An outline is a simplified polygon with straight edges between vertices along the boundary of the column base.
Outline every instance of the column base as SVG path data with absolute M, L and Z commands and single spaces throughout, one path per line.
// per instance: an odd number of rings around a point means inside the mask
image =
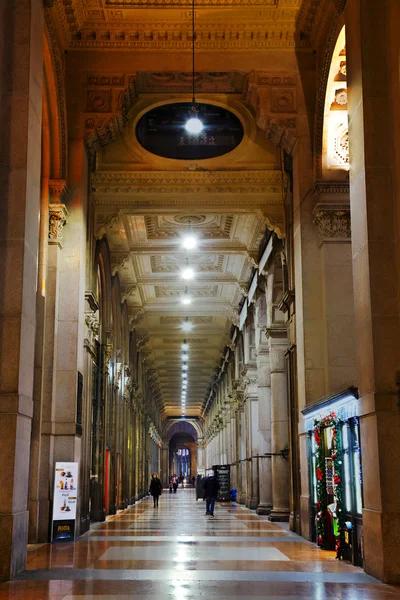
M 288 509 L 287 511 L 281 510 L 272 510 L 268 518 L 269 521 L 274 522 L 288 522 L 289 520 L 290 512 Z
M 256 510 L 256 509 L 258 505 L 258 498 L 247 498 L 245 503 L 246 507 L 252 510 Z
M 257 508 L 256 510 L 256 514 L 261 515 L 270 515 L 272 510 L 272 505 L 268 504 L 262 504 L 260 503 Z
M 0 581 L 7 581 L 14 578 L 19 574 L 25 570 L 26 566 L 29 519 L 29 514 L 27 510 L 16 514 L 4 514 L 0 515 L 0 538 L 3 542 L 1 548 L 0 575 Z
M 238 499 L 237 501 L 240 505 L 241 504 L 245 505 L 246 501 L 246 496 L 245 494 L 241 494 Z

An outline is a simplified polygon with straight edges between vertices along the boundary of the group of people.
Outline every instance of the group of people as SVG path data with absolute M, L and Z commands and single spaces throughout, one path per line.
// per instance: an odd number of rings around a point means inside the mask
M 214 517 L 214 512 L 215 502 L 217 498 L 220 487 L 217 477 L 212 472 L 209 476 L 204 478 L 202 483 L 204 494 L 204 498 L 206 501 L 206 516 Z M 153 498 L 154 508 L 158 508 L 159 504 L 159 498 L 162 493 L 163 489 L 161 481 L 156 473 L 153 473 L 149 488 L 149 492 Z M 176 493 L 178 487 L 179 479 L 175 474 L 170 477 L 169 484 L 169 493 Z M 192 480 L 192 485 L 195 486 L 195 478 L 193 475 Z

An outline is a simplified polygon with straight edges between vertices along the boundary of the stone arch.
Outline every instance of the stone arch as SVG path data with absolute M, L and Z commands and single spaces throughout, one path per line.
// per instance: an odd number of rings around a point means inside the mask
M 349 167 L 348 134 L 347 101 L 346 48 L 345 29 L 343 19 L 338 19 L 333 29 L 328 43 L 320 79 L 320 85 L 317 97 L 315 139 L 315 166 L 317 179 L 334 180 L 342 181 L 347 180 Z
M 190 420 L 185 421 L 176 419 L 171 419 L 164 423 L 163 439 L 167 442 L 177 433 L 186 433 L 192 436 L 196 442 L 200 437 L 203 437 L 203 428 L 197 420 Z
M 100 328 L 102 337 L 101 341 L 103 344 L 104 340 L 105 332 L 110 331 L 112 326 L 112 291 L 111 268 L 111 259 L 109 246 L 105 237 L 97 242 L 95 257 L 95 273 L 98 273 L 100 281 L 99 284 L 100 296 L 99 300 L 100 310 Z

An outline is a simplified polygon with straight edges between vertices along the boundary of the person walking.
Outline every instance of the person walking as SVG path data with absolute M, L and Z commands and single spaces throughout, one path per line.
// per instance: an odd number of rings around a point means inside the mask
M 204 480 L 203 487 L 205 493 L 206 501 L 206 514 L 213 518 L 214 516 L 214 507 L 218 492 L 220 486 L 216 477 L 213 472 Z
M 156 473 L 153 473 L 150 485 L 149 491 L 152 496 L 153 496 L 154 508 L 158 508 L 159 502 L 159 497 L 162 493 L 162 486 L 161 482 Z
M 172 480 L 173 486 L 173 492 L 176 493 L 178 486 L 178 479 L 175 473 Z

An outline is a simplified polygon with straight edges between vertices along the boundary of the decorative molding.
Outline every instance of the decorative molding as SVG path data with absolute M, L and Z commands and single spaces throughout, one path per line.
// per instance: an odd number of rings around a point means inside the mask
M 317 225 L 319 241 L 319 245 L 329 242 L 343 243 L 351 241 L 351 231 L 350 208 L 348 204 L 337 205 L 318 203 L 313 211 L 314 217 L 313 223 Z
M 171 194 L 177 192 L 219 192 L 225 194 L 229 192 L 265 193 L 280 194 L 282 189 L 282 172 L 277 170 L 250 170 L 246 171 L 176 171 L 106 172 L 100 172 L 92 174 L 92 190 L 98 194 L 111 192 L 124 195 L 131 193 L 150 193 L 154 192 Z
M 48 236 L 50 245 L 57 245 L 62 249 L 63 232 L 63 228 L 67 222 L 68 210 L 64 204 L 49 204 L 49 232 Z
M 120 8 L 140 7 L 145 8 L 156 6 L 162 7 L 177 6 L 185 6 L 192 7 L 192 0 L 156 0 L 152 1 L 146 0 L 105 0 L 105 7 Z M 268 6 L 273 7 L 277 6 L 277 0 L 196 0 L 196 6 L 201 7 L 210 8 L 214 7 L 221 8 L 228 8 L 232 6 Z

